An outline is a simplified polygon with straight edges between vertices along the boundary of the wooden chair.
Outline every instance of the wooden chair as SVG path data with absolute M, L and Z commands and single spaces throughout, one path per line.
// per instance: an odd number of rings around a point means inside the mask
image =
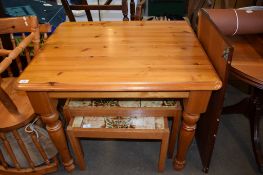
M 76 5 L 72 5 L 68 3 L 68 0 L 61 0 L 62 3 L 68 17 L 71 22 L 75 22 L 76 20 L 73 14 L 72 10 L 85 10 L 85 11 L 88 21 L 93 21 L 93 19 L 90 10 L 99 10 L 99 19 L 101 20 L 100 14 L 100 10 L 117 10 L 122 11 L 123 15 L 123 21 L 129 21 L 128 14 L 128 4 L 127 0 L 122 0 L 122 3 L 118 5 L 112 5 L 112 1 L 114 0 L 106 0 L 106 2 L 102 5 L 89 5 L 87 1 L 88 0 L 82 0 L 82 4 Z M 142 12 L 145 2 L 145 0 L 141 0 L 139 1 L 137 6 L 136 9 L 135 9 L 135 4 L 134 0 L 131 0 L 130 3 L 130 20 L 140 20 L 142 17 Z M 136 14 L 135 16 L 135 11 L 136 10 Z
M 232 64 L 228 66 L 226 71 L 230 71 L 231 75 L 232 75 L 242 82 L 250 86 L 252 90 L 251 96 L 243 100 L 239 103 L 233 106 L 224 108 L 222 110 L 224 98 L 224 92 L 223 92 L 211 97 L 211 104 L 209 104 L 208 109 L 204 116 L 199 119 L 196 137 L 203 165 L 204 171 L 208 173 L 208 170 L 214 146 L 220 118 L 221 110 L 223 114 L 239 113 L 243 113 L 250 119 L 251 137 L 254 154 L 260 170 L 263 172 L 263 158 L 259 138 L 259 118 L 262 113 L 263 96 L 262 94 L 263 84 L 262 73 L 263 63 L 262 59 L 263 57 L 262 50 L 263 42 L 262 34 L 255 34 L 255 32 L 262 31 L 262 27 L 256 28 L 257 25 L 262 26 L 262 22 L 259 14 L 257 19 L 252 16 L 249 20 L 239 19 L 250 23 L 252 24 L 242 25 L 237 32 L 248 31 L 254 33 L 251 35 L 242 35 L 228 36 L 227 40 L 234 48 Z M 219 19 L 214 15 L 216 11 L 208 10 L 205 13 L 202 9 L 200 18 L 200 22 L 198 32 L 199 38 L 201 38 L 202 31 L 206 36 L 210 27 L 217 25 L 220 30 L 222 37 L 226 37 L 226 30 L 230 25 L 228 24 L 218 23 Z M 218 43 L 214 38 L 210 37 L 209 41 L 212 43 Z M 250 30 L 243 30 L 247 25 Z M 224 80 L 224 85 L 226 87 L 227 79 Z M 254 22 L 254 26 L 252 26 L 253 20 L 258 20 Z M 247 14 L 244 10 L 243 14 Z M 230 17 L 223 17 L 226 18 Z
M 68 135 L 74 151 L 78 163 L 81 169 L 85 169 L 85 165 L 83 157 L 83 153 L 80 148 L 79 138 L 83 137 L 90 138 L 101 138 L 136 139 L 155 139 L 162 140 L 158 170 L 160 171 L 164 171 L 166 158 L 169 134 L 169 130 L 167 122 L 167 117 L 173 117 L 172 132 L 170 137 L 169 152 L 169 157 L 172 157 L 180 118 L 181 107 L 179 101 L 173 100 L 158 100 L 136 99 L 125 100 L 121 99 L 85 99 L 83 100 L 68 100 L 64 108 L 64 114 L 67 120 L 70 121 L 67 129 Z M 114 117 L 130 117 L 131 119 L 136 118 L 140 120 L 143 120 L 149 117 L 161 120 L 165 125 L 161 128 L 146 129 L 142 127 L 138 129 L 129 129 L 117 128 L 113 129 L 105 128 L 83 128 L 83 124 L 75 128 L 72 126 L 75 120 L 75 116 L 96 116 L 100 118 L 104 118 L 105 121 Z
M 37 54 L 40 47 L 40 35 L 38 21 L 36 17 L 30 16 L 32 17 L 0 18 L 0 34 L 11 34 L 13 50 L 5 49 L 1 46 L 5 44 L 2 39 L 1 41 L 0 56 L 5 58 L 0 62 L 0 74 L 7 70 L 9 77 L 4 78 L 0 77 L 0 112 L 1 110 L 0 119 L 0 140 L 1 144 L 0 148 L 0 174 L 43 174 L 56 171 L 57 170 L 58 162 L 56 156 L 50 157 L 48 155 L 37 137 L 37 133 L 31 128 L 28 133 L 24 131 L 26 125 L 35 118 L 34 112 L 29 100 L 25 92 L 15 90 L 15 86 L 16 80 L 10 67 L 9 67 L 13 60 L 17 63 L 19 70 L 19 74 L 23 69 L 23 62 L 30 62 L 32 55 Z M 17 46 L 16 44 L 14 34 L 21 33 L 22 40 Z M 36 164 L 34 156 L 40 156 L 43 160 L 43 164 Z M 50 28 L 48 25 L 44 25 L 41 30 L 47 32 Z M 32 150 L 28 148 L 28 138 L 30 141 Z M 20 164 L 22 158 L 28 166 Z M 32 151 L 36 153 L 32 156 Z M 25 61 L 21 59 L 25 57 Z M 31 50 L 33 46 L 33 52 Z M 27 140 L 24 140 L 26 136 Z M 17 154 L 19 150 L 20 154 Z

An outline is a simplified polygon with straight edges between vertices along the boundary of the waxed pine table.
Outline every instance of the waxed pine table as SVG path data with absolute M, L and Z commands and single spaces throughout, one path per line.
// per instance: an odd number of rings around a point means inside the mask
M 174 160 L 174 168 L 178 170 L 183 169 L 187 151 L 193 139 L 197 122 L 201 113 L 205 112 L 212 91 L 221 88 L 221 82 L 198 40 L 189 25 L 184 21 L 124 21 L 119 22 L 66 22 L 61 24 L 47 41 L 45 45 L 39 53 L 19 78 L 17 82 L 17 89 L 26 91 L 36 113 L 41 115 L 42 119 L 46 124 L 47 129 L 62 158 L 66 170 L 70 171 L 74 169 L 74 164 L 66 143 L 65 134 L 55 106 L 58 98 L 182 98 L 184 103 L 183 120 L 180 131 L 177 154 Z

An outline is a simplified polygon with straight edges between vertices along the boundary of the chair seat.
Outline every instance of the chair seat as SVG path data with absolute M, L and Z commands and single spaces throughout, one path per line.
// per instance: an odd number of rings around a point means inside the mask
M 27 96 L 25 92 L 15 90 L 15 86 L 16 78 L 10 77 L 8 78 L 3 78 L 2 81 L 2 87 L 5 91 L 10 97 L 18 108 L 18 111 L 23 115 L 17 116 L 9 112 L 4 106 L 1 102 L 0 105 L 0 109 L 1 113 L 0 118 L 0 130 L 5 131 L 7 131 L 16 127 L 25 126 L 23 125 L 29 122 L 29 121 L 33 119 L 34 110 L 33 109 Z

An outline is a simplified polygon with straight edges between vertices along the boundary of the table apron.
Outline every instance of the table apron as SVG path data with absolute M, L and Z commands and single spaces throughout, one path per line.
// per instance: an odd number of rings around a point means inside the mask
M 49 97 L 52 98 L 188 98 L 189 96 L 189 92 L 185 91 L 181 91 L 177 92 L 48 92 Z

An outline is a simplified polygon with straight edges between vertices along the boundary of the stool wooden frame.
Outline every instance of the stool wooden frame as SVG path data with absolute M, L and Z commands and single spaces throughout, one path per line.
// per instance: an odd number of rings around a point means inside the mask
M 69 105 L 71 98 L 66 103 L 64 107 L 64 115 L 67 121 L 70 121 L 67 130 L 70 140 L 73 140 L 72 146 L 75 151 L 76 149 L 76 156 L 79 163 L 81 169 L 84 169 L 85 165 L 83 163 L 83 152 L 79 152 L 80 148 L 79 144 L 78 137 L 83 137 L 87 136 L 91 138 L 114 138 L 137 139 L 161 139 L 165 146 L 166 142 L 163 137 L 166 137 L 167 132 L 169 132 L 168 125 L 165 125 L 165 130 L 161 131 L 142 129 L 133 131 L 129 134 L 130 131 L 127 130 L 127 136 L 122 134 L 124 132 L 123 129 L 102 129 L 98 131 L 99 135 L 96 135 L 96 129 L 74 129 L 71 127 L 73 116 L 122 116 L 155 117 L 164 117 L 166 122 L 166 117 L 172 117 L 172 121 L 171 132 L 169 140 L 168 151 L 168 157 L 171 158 L 173 157 L 174 148 L 176 143 L 177 133 L 179 126 L 180 119 L 181 113 L 181 109 L 180 102 L 176 100 L 177 106 L 175 107 L 114 107 L 88 107 L 90 106 L 82 107 L 73 107 Z M 166 157 L 167 151 L 163 145 L 160 152 L 160 157 L 158 171 L 164 171 L 164 165 Z M 137 98 L 133 100 L 138 100 Z
M 161 140 L 160 156 L 159 157 L 158 171 L 162 172 L 165 168 L 166 154 L 167 154 L 169 135 L 169 131 L 167 118 L 164 118 L 164 123 L 165 125 L 164 129 L 136 129 L 114 128 L 76 128 L 72 127 L 73 118 L 70 122 L 68 127 L 67 128 L 67 133 L 74 152 L 76 157 L 77 162 L 81 170 L 85 170 L 85 163 L 82 146 L 81 146 L 80 142 L 80 138 L 96 138 L 109 139 L 107 138 L 114 139 L 142 139 Z

